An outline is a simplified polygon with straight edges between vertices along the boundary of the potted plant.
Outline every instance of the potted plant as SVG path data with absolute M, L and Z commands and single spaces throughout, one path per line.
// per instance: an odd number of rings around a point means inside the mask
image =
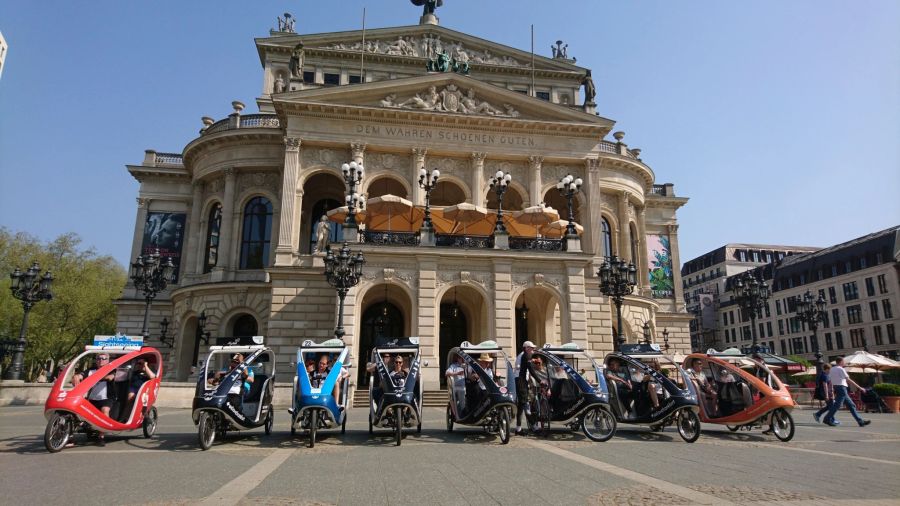
M 873 388 L 878 395 L 882 397 L 888 408 L 892 413 L 900 412 L 900 385 L 888 383 L 880 383 L 874 385 Z

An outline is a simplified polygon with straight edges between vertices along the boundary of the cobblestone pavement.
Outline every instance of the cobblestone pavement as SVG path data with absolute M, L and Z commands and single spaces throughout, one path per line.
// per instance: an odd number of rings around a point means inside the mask
M 654 434 L 645 428 L 620 425 L 618 435 L 606 443 L 593 443 L 580 434 L 559 428 L 545 438 L 515 436 L 507 446 L 479 428 L 457 427 L 451 434 L 445 430 L 442 409 L 427 409 L 422 433 L 408 432 L 399 448 L 388 431 L 378 429 L 369 437 L 365 410 L 351 409 L 347 434 L 322 430 L 315 448 L 306 448 L 306 435 L 289 436 L 286 413 L 278 413 L 274 433 L 267 437 L 259 430 L 233 434 L 206 452 L 200 450 L 189 410 L 167 409 L 160 412 L 159 433 L 151 440 L 138 433 L 109 436 L 105 448 L 79 437 L 74 447 L 50 456 L 43 447 L 44 420 L 41 407 L 0 407 L 0 504 L 121 504 L 175 506 L 190 504 L 259 504 L 315 506 L 337 504 L 556 504 L 621 505 L 745 504 L 749 505 L 900 504 L 900 415 L 868 415 L 874 422 L 864 429 L 845 424 L 835 429 L 813 422 L 810 410 L 796 410 L 797 432 L 793 441 L 784 444 L 757 431 L 732 433 L 723 427 L 709 425 L 695 444 L 684 443 L 673 429 Z

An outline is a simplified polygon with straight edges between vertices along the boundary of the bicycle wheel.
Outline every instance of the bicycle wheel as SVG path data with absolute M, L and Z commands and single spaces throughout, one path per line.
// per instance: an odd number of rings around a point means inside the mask
M 54 413 L 49 420 L 46 427 L 44 437 L 45 446 L 49 453 L 54 453 L 61 451 L 67 443 L 71 435 L 71 426 L 68 416 L 58 413 Z
M 587 411 L 582 418 L 581 424 L 582 430 L 586 437 L 597 442 L 604 442 L 610 439 L 615 433 L 617 425 L 614 416 L 608 411 L 600 407 L 596 407 Z

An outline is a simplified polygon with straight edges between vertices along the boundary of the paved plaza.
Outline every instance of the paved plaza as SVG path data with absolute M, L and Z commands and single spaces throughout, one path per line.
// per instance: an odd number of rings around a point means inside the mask
M 307 449 L 304 438 L 289 436 L 287 413 L 277 413 L 275 432 L 267 438 L 260 430 L 232 435 L 206 452 L 199 450 L 189 409 L 161 409 L 158 434 L 150 441 L 138 433 L 111 437 L 104 448 L 78 437 L 76 446 L 51 456 L 43 447 L 44 420 L 41 406 L 0 407 L 0 471 L 3 483 L 0 504 L 268 504 L 655 504 L 900 504 L 900 415 L 870 415 L 872 426 L 858 429 L 846 413 L 840 414 L 845 424 L 835 429 L 813 422 L 811 410 L 794 411 L 798 424 L 795 440 L 785 444 L 756 432 L 729 433 L 724 427 L 707 425 L 697 444 L 685 444 L 671 427 L 660 435 L 639 427 L 621 426 L 615 438 L 605 443 L 592 443 L 579 433 L 557 430 L 547 438 L 514 437 L 507 446 L 478 429 L 457 427 L 453 434 L 445 431 L 442 409 L 427 408 L 422 434 L 408 433 L 400 447 L 394 447 L 390 432 L 382 430 L 368 436 L 365 409 L 352 409 L 346 435 L 324 430 L 315 449 Z

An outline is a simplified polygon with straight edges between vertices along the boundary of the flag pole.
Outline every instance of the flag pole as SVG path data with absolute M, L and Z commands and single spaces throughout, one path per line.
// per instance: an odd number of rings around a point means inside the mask
M 536 96 L 535 83 L 535 64 L 534 41 L 534 26 L 535 25 L 531 24 L 531 90 L 530 95 L 534 97 Z
M 364 72 L 364 66 L 365 44 L 365 27 L 366 9 L 364 6 L 363 10 L 362 25 L 362 36 L 361 51 L 360 74 L 360 83 L 365 83 Z

